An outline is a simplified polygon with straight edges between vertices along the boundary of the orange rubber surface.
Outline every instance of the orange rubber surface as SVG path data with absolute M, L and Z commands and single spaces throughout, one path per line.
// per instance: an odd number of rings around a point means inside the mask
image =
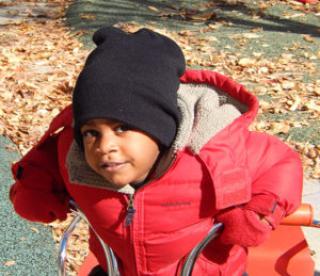
M 272 234 L 268 241 L 258 247 L 250 248 L 249 252 L 248 267 L 247 271 L 250 276 L 273 276 L 280 275 L 287 276 L 291 275 L 298 276 L 314 276 L 314 263 L 311 257 L 310 252 L 302 231 L 299 226 L 290 226 L 280 225 Z

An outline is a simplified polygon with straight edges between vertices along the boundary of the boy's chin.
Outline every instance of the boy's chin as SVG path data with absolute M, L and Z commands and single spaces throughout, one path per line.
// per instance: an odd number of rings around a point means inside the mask
M 126 182 L 112 181 L 107 181 L 110 182 L 115 188 L 120 189 L 128 185 L 130 183 Z
M 139 177 L 127 175 L 119 175 L 121 174 L 115 175 L 102 175 L 101 173 L 101 175 L 108 183 L 112 184 L 113 187 L 117 189 L 120 189 L 130 184 L 131 186 L 135 186 L 135 184 L 139 184 L 145 181 L 147 174 L 140 177 L 139 175 Z
M 107 182 L 109 182 L 114 188 L 119 189 L 120 189 L 128 185 L 129 183 L 130 185 L 130 181 L 126 179 L 115 179 L 105 178 Z

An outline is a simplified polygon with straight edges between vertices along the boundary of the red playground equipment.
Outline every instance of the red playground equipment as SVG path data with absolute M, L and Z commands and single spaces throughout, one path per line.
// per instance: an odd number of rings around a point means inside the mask
M 275 276 L 279 275 L 310 276 L 314 275 L 314 262 L 312 259 L 309 248 L 302 231 L 301 226 L 320 228 L 320 221 L 314 219 L 313 209 L 311 205 L 307 204 L 302 204 L 296 212 L 285 218 L 277 229 L 272 234 L 269 240 L 257 247 L 249 249 L 249 254 L 247 272 L 248 276 Z M 207 235 L 190 253 L 185 262 L 181 276 L 191 276 L 194 263 L 200 253 L 212 239 L 218 236 L 224 226 L 220 223 L 214 225 Z M 66 252 L 68 239 L 78 223 L 83 220 L 89 223 L 83 213 L 73 203 L 76 215 L 64 233 L 60 244 L 59 261 L 59 276 L 66 276 L 65 264 L 67 259 Z M 111 248 L 107 245 L 98 237 L 105 252 L 108 268 L 108 275 L 113 276 L 120 276 L 116 257 Z M 98 264 L 97 260 L 90 251 L 78 272 L 78 276 L 87 276 L 91 269 Z

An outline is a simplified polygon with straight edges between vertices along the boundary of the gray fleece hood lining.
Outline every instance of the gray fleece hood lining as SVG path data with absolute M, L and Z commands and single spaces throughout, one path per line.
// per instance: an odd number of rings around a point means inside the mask
M 155 178 L 160 177 L 168 168 L 172 162 L 176 152 L 183 148 L 189 147 L 196 155 L 206 143 L 220 131 L 231 123 L 243 113 L 247 111 L 247 106 L 242 104 L 225 93 L 217 89 L 207 85 L 191 84 L 181 84 L 178 93 L 178 104 L 181 115 L 181 119 L 175 140 L 172 145 L 171 149 L 166 152 L 158 163 L 155 173 Z M 67 156 L 66 164 L 68 169 L 70 182 L 91 187 L 105 188 L 127 194 L 133 194 L 135 189 L 129 184 L 118 190 L 113 184 L 108 182 L 89 167 L 86 161 L 83 153 L 75 141 L 73 141 Z

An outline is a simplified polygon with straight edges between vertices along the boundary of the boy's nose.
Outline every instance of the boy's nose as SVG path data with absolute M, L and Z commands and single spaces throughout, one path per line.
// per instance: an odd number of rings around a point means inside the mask
M 118 141 L 117 137 L 113 134 L 112 133 L 108 133 L 101 136 L 100 142 L 98 146 L 97 150 L 102 153 L 108 153 L 119 150 L 118 149 Z

